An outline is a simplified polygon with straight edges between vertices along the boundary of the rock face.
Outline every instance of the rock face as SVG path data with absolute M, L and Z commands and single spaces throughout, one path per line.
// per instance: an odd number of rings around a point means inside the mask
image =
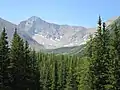
M 59 25 L 51 23 L 49 23 L 43 20 L 38 17 L 32 16 L 34 17 L 32 17 L 25 21 L 22 21 L 18 26 L 21 31 L 23 31 L 27 32 L 27 34 L 40 44 L 44 45 L 46 49 L 57 48 L 62 47 L 75 46 L 83 44 L 87 39 L 90 33 L 87 28 L 80 26 L 75 26 L 63 25 Z
M 16 25 L 1 18 L 0 19 L 0 33 L 5 26 L 7 32 L 8 38 L 9 43 L 11 44 L 11 42 L 15 28 L 18 28 L 18 25 Z M 38 50 L 43 49 L 44 49 L 44 46 L 39 44 L 39 43 L 30 37 L 27 33 L 28 32 L 22 31 L 18 29 L 18 33 L 21 37 L 22 38 L 26 41 L 27 40 L 30 45 L 30 47 L 35 48 L 33 49 L 37 50 L 40 49 Z
M 47 49 L 53 49 L 63 47 L 78 46 L 84 44 L 88 39 L 90 34 L 94 34 L 96 32 L 96 28 L 87 28 L 80 26 L 74 26 L 64 25 L 60 25 L 52 23 L 49 23 L 45 21 L 38 17 L 34 16 L 31 17 L 24 21 L 20 22 L 20 24 L 18 25 L 13 24 L 0 18 L 0 28 L 6 27 L 8 34 L 9 38 L 10 37 L 9 41 L 11 41 L 15 26 L 16 27 L 18 28 L 18 32 L 21 37 L 25 40 L 27 40 L 31 47 L 36 49 L 37 50 L 46 48 Z M 106 22 L 107 25 L 111 24 L 112 22 L 118 18 L 119 17 L 116 17 L 111 19 Z

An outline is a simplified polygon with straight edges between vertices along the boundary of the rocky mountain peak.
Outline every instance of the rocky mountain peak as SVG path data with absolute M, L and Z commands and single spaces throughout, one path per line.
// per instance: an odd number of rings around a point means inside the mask
M 37 20 L 42 21 L 43 21 L 40 17 L 34 16 L 31 17 L 27 19 L 29 20 L 26 21 L 32 21 L 36 22 Z
M 34 16 L 31 17 L 27 20 L 24 21 L 19 24 L 19 27 L 21 31 L 22 31 L 22 30 L 27 32 L 30 36 L 31 37 L 40 44 L 44 45 L 47 48 L 57 48 L 67 46 L 74 46 L 75 44 L 78 45 L 85 40 L 82 39 L 86 37 L 83 36 L 86 34 L 87 29 L 85 27 L 79 26 L 74 26 L 64 25 L 60 25 L 52 23 L 47 22 L 38 17 Z
M 96 28 L 88 28 L 80 26 L 61 25 L 56 24 L 47 22 L 36 16 L 33 16 L 29 18 L 28 19 L 23 21 L 18 25 L 13 24 L 0 18 L 0 26 L 1 28 L 5 26 L 7 27 L 8 31 L 8 36 L 10 36 L 10 38 L 13 33 L 15 27 L 18 27 L 19 32 L 21 37 L 22 37 L 26 40 L 28 40 L 30 44 L 34 46 L 35 44 L 35 47 L 41 45 L 48 49 L 58 48 L 63 47 L 78 46 L 85 43 L 88 39 L 90 34 L 94 34 L 96 32 Z M 118 21 L 118 17 L 115 17 L 107 21 L 106 22 L 107 25 L 111 24 L 113 21 L 117 19 Z

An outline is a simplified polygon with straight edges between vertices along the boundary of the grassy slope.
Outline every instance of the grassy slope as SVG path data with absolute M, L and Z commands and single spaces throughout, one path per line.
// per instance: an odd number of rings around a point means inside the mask
M 63 47 L 55 49 L 49 49 L 44 51 L 50 53 L 63 54 L 70 54 L 74 55 L 72 54 L 78 55 L 82 55 L 84 51 L 84 46 L 86 45 L 82 45 L 78 46 L 68 47 Z

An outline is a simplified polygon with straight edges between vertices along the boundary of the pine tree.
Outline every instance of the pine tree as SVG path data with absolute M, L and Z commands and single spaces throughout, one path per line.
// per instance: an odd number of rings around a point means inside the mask
M 33 82 L 32 87 L 33 87 L 32 90 L 39 90 L 43 87 L 40 87 L 40 74 L 38 62 L 36 57 L 36 53 L 34 49 L 31 53 L 31 64 L 32 74 L 31 72 Z
M 105 23 L 103 23 L 103 29 L 101 25 L 102 25 L 101 19 L 99 16 L 98 26 L 99 24 L 97 33 L 94 39 L 93 50 L 93 55 L 91 59 L 92 60 L 91 62 L 90 69 L 91 83 L 92 81 L 91 86 L 91 88 L 94 90 L 106 90 L 107 87 L 108 89 L 108 76 L 109 78 L 108 73 L 109 61 L 108 63 L 109 55 L 108 44 L 108 40 L 109 36 L 107 35 L 109 35 L 106 30 L 105 27 Z
M 8 68 L 9 64 L 9 48 L 7 38 L 7 34 L 5 28 L 4 28 L 0 36 L 0 89 L 7 89 L 9 86 L 9 80 L 8 76 L 9 72 Z
M 23 67 L 24 61 L 24 42 L 23 41 L 17 33 L 17 29 L 16 28 L 14 34 L 11 47 L 10 52 L 10 63 L 11 67 L 10 71 L 11 69 L 12 81 L 11 82 L 12 90 L 20 90 L 24 89 L 23 86 L 24 72 L 23 74 L 24 69 L 24 65 Z
M 32 64 L 30 60 L 31 60 L 30 51 L 29 45 L 27 41 L 25 41 L 24 48 L 24 60 L 23 65 L 24 69 L 23 74 L 24 72 L 24 78 L 23 82 L 25 82 L 23 84 L 24 88 L 28 89 L 32 89 L 32 81 L 31 83 L 32 80 L 31 75 L 32 71 L 31 64 Z
M 91 58 L 93 53 L 93 49 L 92 51 L 94 42 L 93 40 L 94 40 L 92 35 L 90 35 L 90 40 L 87 42 L 86 47 L 86 53 L 85 51 L 86 56 Z
M 103 40 L 103 47 L 102 45 L 103 49 L 103 53 L 104 65 L 105 71 L 106 69 L 105 73 L 104 78 L 105 76 L 106 82 L 105 89 L 109 90 L 113 90 L 114 89 L 113 86 L 113 81 L 112 83 L 113 76 L 111 67 L 111 63 L 112 59 L 110 57 L 110 31 L 107 29 L 106 28 L 105 23 L 103 23 L 103 31 L 102 35 L 103 39 L 102 42 Z
M 68 63 L 64 63 L 66 62 L 66 56 L 62 55 L 60 55 L 60 59 L 61 65 L 60 72 L 59 75 L 60 73 L 59 77 L 60 75 L 59 79 L 60 83 L 59 87 L 60 85 L 59 90 L 64 90 L 66 87 L 67 79 L 66 81 L 67 76 L 67 72 L 66 65 Z
M 72 55 L 70 58 L 70 64 L 69 62 L 70 65 L 69 70 L 69 74 L 67 80 L 68 78 L 68 85 L 67 89 L 70 90 L 78 90 L 77 76 L 75 73 L 75 67 L 77 66 L 74 66 L 75 64 L 74 65 L 75 59 Z
M 91 79 L 90 78 L 91 82 L 91 87 L 90 85 L 91 89 L 96 90 L 100 89 L 100 87 L 99 85 L 98 87 L 99 83 L 98 81 L 100 76 L 99 77 L 100 73 L 98 70 L 100 70 L 100 66 L 97 65 L 100 65 L 100 59 L 101 61 L 100 57 L 102 57 L 101 54 L 100 50 L 101 52 L 101 40 L 102 42 L 101 37 L 102 37 L 101 34 L 101 19 L 99 15 L 99 17 L 98 26 L 99 24 L 97 34 L 95 36 L 94 45 L 93 52 L 94 50 L 93 55 L 91 59 L 90 71 L 90 75 Z
M 111 53 L 110 53 L 112 61 L 111 64 L 112 68 L 111 68 L 113 75 L 113 80 L 112 78 L 113 81 L 112 82 L 115 90 L 119 90 L 120 88 L 120 29 L 117 24 L 116 21 L 112 27 L 113 33 L 113 37 L 111 41 L 111 47 L 112 45 L 111 49 Z
M 58 90 L 58 65 L 57 60 L 54 59 L 56 58 L 53 54 L 53 60 L 56 60 L 54 62 L 53 75 L 53 90 Z
M 46 73 L 45 78 L 46 76 L 45 81 L 45 90 L 51 90 L 52 88 L 52 75 L 51 71 L 52 73 L 51 60 L 51 56 L 48 54 L 45 55 L 46 59 L 45 57 L 46 63 L 46 67 L 45 65 L 46 69 L 46 71 L 45 69 Z

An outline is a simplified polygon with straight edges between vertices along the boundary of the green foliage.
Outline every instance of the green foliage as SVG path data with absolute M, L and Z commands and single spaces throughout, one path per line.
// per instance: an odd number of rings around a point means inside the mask
M 67 49 L 66 55 L 64 50 L 67 48 L 65 48 L 60 48 L 60 52 L 63 52 L 63 54 L 59 54 L 58 49 L 54 50 L 57 54 L 51 53 L 36 52 L 35 50 L 30 49 L 28 42 L 23 40 L 17 33 L 17 29 L 15 29 L 12 42 L 11 44 L 10 51 L 8 45 L 6 33 L 4 27 L 3 31 L 0 36 L 0 90 L 119 90 L 120 88 L 120 28 L 119 24 L 116 23 L 108 27 L 107 29 L 104 22 L 103 24 L 102 21 L 100 17 L 99 18 L 98 25 L 98 29 L 94 37 L 90 35 L 90 40 L 88 41 L 86 45 L 83 45 L 75 47 L 68 48 Z M 69 50 L 71 52 L 68 54 Z
M 90 42 L 93 42 L 89 44 L 91 45 L 89 46 L 92 46 L 92 49 L 91 47 L 88 53 L 90 53 L 89 56 L 91 58 L 90 71 L 89 70 L 91 79 L 92 84 L 91 85 L 91 89 L 96 90 L 104 90 L 109 89 L 105 87 L 109 85 L 109 84 L 111 85 L 109 81 L 109 68 L 110 64 L 109 53 L 109 33 L 106 29 L 105 27 L 105 23 L 103 23 L 103 27 L 101 26 L 102 24 L 100 16 L 99 19 L 98 24 L 99 24 L 97 32 L 95 37 L 93 41 L 92 38 Z
M 9 76 L 8 78 L 9 72 L 9 68 L 8 70 L 9 62 L 9 55 L 8 57 L 9 53 L 9 50 L 8 45 L 7 36 L 5 28 L 4 28 L 0 36 L 0 89 L 8 89 L 9 87 Z
M 21 85 L 23 84 L 21 80 L 23 80 L 24 74 L 24 63 L 23 65 L 24 59 L 24 42 L 23 41 L 17 33 L 17 31 L 15 28 L 15 32 L 13 38 L 11 47 L 10 52 L 10 60 L 11 70 L 10 68 L 12 79 L 14 80 L 10 83 L 12 83 L 12 86 L 11 86 L 13 90 L 18 88 L 21 89 L 22 89 Z
M 90 65 L 88 73 L 89 76 L 87 77 L 88 79 L 88 86 L 93 90 L 119 90 L 120 88 L 120 82 L 119 78 L 120 74 L 120 51 L 119 53 L 120 47 L 120 30 L 119 31 L 120 27 L 119 24 L 116 23 L 116 22 L 111 25 L 111 27 L 107 28 L 105 27 L 105 23 L 102 24 L 101 19 L 99 16 L 98 26 L 99 24 L 97 32 L 94 38 L 90 38 L 90 41 L 88 41 L 86 49 L 86 54 L 90 59 Z
M 17 31 L 15 28 L 15 32 L 13 38 L 11 47 L 10 52 L 10 72 L 12 80 L 11 81 L 11 86 L 12 90 L 25 90 L 30 89 L 39 90 L 40 88 L 38 84 L 39 82 L 39 71 L 37 65 L 36 56 L 35 51 L 30 51 L 29 46 L 29 45 L 26 41 L 24 44 L 23 38 L 22 40 L 18 34 L 17 35 Z

